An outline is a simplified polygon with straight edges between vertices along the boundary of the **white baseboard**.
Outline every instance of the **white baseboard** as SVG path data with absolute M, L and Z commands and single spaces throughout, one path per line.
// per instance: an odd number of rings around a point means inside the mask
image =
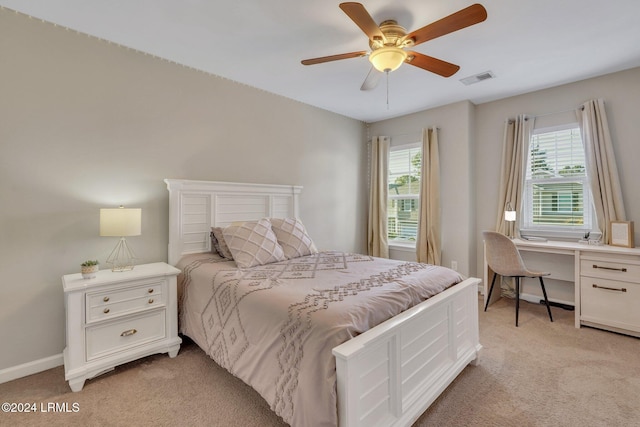
M 64 364 L 63 355 L 61 352 L 60 354 L 48 357 L 8 368 L 0 370 L 0 384 L 41 372 Z

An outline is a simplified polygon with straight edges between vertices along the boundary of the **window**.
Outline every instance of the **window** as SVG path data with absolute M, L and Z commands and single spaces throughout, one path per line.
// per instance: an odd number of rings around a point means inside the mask
M 389 156 L 387 222 L 388 220 L 388 239 L 390 243 L 415 243 L 417 236 L 421 165 L 422 153 L 420 144 L 412 144 L 392 147 Z
M 546 234 L 560 235 L 564 234 L 569 237 L 592 230 L 592 213 L 590 193 L 585 165 L 585 155 L 579 128 L 575 124 L 558 128 L 536 130 L 531 138 L 526 171 L 521 230 L 525 234 Z

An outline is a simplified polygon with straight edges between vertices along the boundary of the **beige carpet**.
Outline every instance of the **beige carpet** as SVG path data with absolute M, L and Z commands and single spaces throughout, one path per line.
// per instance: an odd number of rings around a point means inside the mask
M 594 329 L 573 327 L 573 312 L 553 308 L 555 322 L 550 324 L 544 306 L 522 303 L 519 328 L 515 328 L 513 300 L 503 299 L 480 314 L 480 338 L 484 347 L 477 366 L 469 366 L 416 423 L 415 426 L 625 426 L 640 425 L 640 340 Z M 269 410 L 265 402 L 251 389 L 219 367 L 196 346 L 189 342 L 184 345 L 176 359 L 156 355 L 119 367 L 114 371 L 87 382 L 81 393 L 72 393 L 65 381 L 62 367 L 0 385 L 0 402 L 35 403 L 38 411 L 56 403 L 63 409 L 66 402 L 69 412 L 0 413 L 0 425 L 25 426 L 262 426 L 284 426 L 283 422 Z

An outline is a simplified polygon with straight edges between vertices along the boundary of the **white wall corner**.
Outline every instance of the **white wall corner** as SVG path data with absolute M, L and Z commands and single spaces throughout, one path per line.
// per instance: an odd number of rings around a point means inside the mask
M 31 375 L 53 368 L 60 366 L 64 364 L 63 354 L 61 352 L 60 354 L 44 358 L 30 362 L 0 370 L 0 384 Z

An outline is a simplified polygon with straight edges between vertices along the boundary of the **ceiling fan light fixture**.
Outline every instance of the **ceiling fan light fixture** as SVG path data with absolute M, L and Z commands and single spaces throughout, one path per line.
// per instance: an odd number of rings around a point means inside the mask
M 374 50 L 369 56 L 369 60 L 378 71 L 385 72 L 395 71 L 407 58 L 407 52 L 402 49 L 397 47 L 390 46 L 388 47 L 384 47 Z

